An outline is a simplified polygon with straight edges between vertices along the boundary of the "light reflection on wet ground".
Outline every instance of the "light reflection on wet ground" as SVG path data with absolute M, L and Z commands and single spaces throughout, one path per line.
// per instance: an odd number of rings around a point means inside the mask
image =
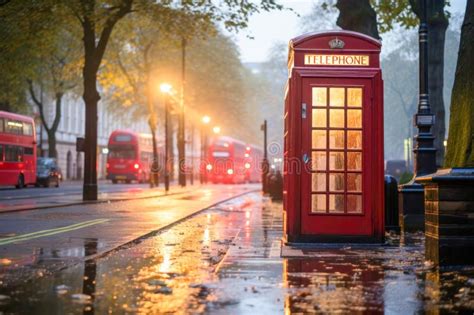
M 71 267 L 51 273 L 47 266 L 37 270 L 34 277 L 12 279 L 0 274 L 0 313 L 34 313 L 38 314 L 67 313 L 101 314 L 106 313 L 196 313 L 207 312 L 219 314 L 253 314 L 358 312 L 415 313 L 425 311 L 457 312 L 465 310 L 474 311 L 474 269 L 438 271 L 423 260 L 423 234 L 410 234 L 400 240 L 395 237 L 391 238 L 392 245 L 367 248 L 355 247 L 307 249 L 293 258 L 281 259 L 279 241 L 282 234 L 281 204 L 272 204 L 258 194 L 245 196 L 199 214 L 152 237 L 102 258 L 75 264 Z M 97 249 L 98 239 L 84 239 L 81 253 L 92 256 Z

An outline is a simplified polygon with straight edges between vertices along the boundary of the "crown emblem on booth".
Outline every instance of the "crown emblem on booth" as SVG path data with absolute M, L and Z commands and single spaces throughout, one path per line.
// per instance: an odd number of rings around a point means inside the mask
M 340 49 L 344 48 L 345 42 L 341 40 L 336 37 L 336 38 L 333 39 L 329 41 L 329 45 L 331 49 Z

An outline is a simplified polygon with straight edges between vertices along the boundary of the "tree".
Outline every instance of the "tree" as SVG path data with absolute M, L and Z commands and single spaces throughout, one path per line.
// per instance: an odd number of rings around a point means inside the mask
M 63 97 L 69 92 L 78 87 L 80 80 L 80 70 L 82 63 L 81 53 L 80 48 L 74 34 L 67 30 L 57 30 L 54 34 L 53 41 L 55 42 L 42 49 L 38 49 L 37 58 L 38 58 L 36 70 L 34 74 L 26 78 L 28 85 L 28 89 L 31 100 L 38 108 L 40 119 L 48 137 L 48 157 L 57 158 L 56 141 L 56 133 L 62 116 L 61 111 Z M 54 116 L 53 120 L 50 124 L 45 115 L 45 109 L 47 104 L 43 99 L 54 101 Z M 41 92 L 38 98 L 37 90 Z
M 467 1 L 465 15 L 461 30 L 461 36 L 456 72 L 451 101 L 451 110 L 445 167 L 474 167 L 474 162 L 474 83 L 471 76 L 474 70 L 474 64 L 471 59 L 474 53 L 474 43 L 472 39 L 474 36 L 474 1 Z
M 48 153 L 50 157 L 57 157 L 56 144 L 56 134 L 61 118 L 61 109 L 63 96 L 79 84 L 79 71 L 82 59 L 79 42 L 72 25 L 66 30 L 61 23 L 46 22 L 42 20 L 41 14 L 33 14 L 30 19 L 23 20 L 30 12 L 39 9 L 42 14 L 46 14 L 50 10 L 33 2 L 25 5 L 16 3 L 12 3 L 7 6 L 2 7 L 2 23 L 4 27 L 0 31 L 3 40 L 1 45 L 2 59 L 0 66 L 7 78 L 3 83 L 5 84 L 3 104 L 7 110 L 16 110 L 25 111 L 29 108 L 26 104 L 31 103 L 38 108 L 40 118 L 48 137 L 49 148 Z M 54 116 L 53 121 L 49 122 L 44 110 L 50 103 L 54 103 Z M 60 21 L 63 17 L 59 13 L 54 22 Z M 16 101 L 10 97 L 16 97 Z
M 348 0 L 338 0 L 336 6 L 339 10 L 339 16 L 337 20 L 337 25 L 341 27 L 342 29 L 354 31 L 365 34 L 377 39 L 380 39 L 377 27 L 377 22 L 376 13 L 371 5 L 369 0 L 362 0 L 358 1 Z

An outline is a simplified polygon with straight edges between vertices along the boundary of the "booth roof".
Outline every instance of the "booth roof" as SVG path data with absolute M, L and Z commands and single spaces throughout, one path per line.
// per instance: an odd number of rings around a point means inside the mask
M 296 37 L 290 40 L 289 46 L 294 47 L 299 45 L 306 41 L 319 37 L 332 36 L 345 36 L 358 38 L 364 40 L 373 44 L 381 48 L 381 42 L 373 37 L 360 33 L 351 31 L 339 30 L 333 30 L 331 31 L 321 31 L 306 33 Z

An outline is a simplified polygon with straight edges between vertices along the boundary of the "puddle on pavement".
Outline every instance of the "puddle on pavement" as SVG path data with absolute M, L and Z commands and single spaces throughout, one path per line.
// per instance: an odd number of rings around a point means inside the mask
M 281 205 L 263 201 L 258 193 L 235 199 L 192 217 L 160 233 L 101 258 L 73 264 L 69 267 L 55 272 L 37 271 L 35 275 L 17 280 L 4 276 L 6 269 L 0 269 L 0 313 L 33 313 L 37 314 L 68 313 L 99 314 L 108 313 L 172 313 L 261 314 L 295 313 L 370 312 L 412 313 L 427 311 L 456 312 L 474 310 L 474 268 L 438 271 L 423 260 L 423 234 L 409 234 L 400 239 L 395 236 L 391 238 L 392 247 L 358 248 L 350 247 L 307 250 L 304 258 L 283 259 L 279 257 L 278 243 L 282 233 Z M 80 254 L 90 256 L 95 254 L 101 246 L 96 239 L 85 239 Z

